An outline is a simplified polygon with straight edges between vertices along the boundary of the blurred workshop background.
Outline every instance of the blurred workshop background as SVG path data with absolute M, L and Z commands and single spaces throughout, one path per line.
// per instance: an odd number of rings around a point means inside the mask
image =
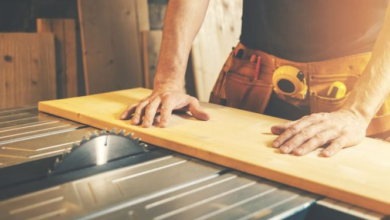
M 0 109 L 36 105 L 38 101 L 86 95 L 138 87 L 152 88 L 155 71 L 161 42 L 164 16 L 168 0 L 0 0 Z M 188 64 L 186 79 L 186 89 L 188 94 L 198 97 L 202 101 L 208 101 L 211 89 L 226 58 L 239 39 L 241 28 L 242 0 L 212 0 L 203 25 L 193 45 Z

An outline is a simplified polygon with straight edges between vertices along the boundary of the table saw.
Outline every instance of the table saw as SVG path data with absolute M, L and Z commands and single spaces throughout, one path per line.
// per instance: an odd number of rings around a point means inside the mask
M 301 190 L 262 178 L 251 175 L 145 143 L 134 135 L 122 130 L 101 130 L 37 111 L 36 106 L 0 111 L 0 219 L 154 219 L 158 220 L 167 219 L 390 219 L 379 213 Z

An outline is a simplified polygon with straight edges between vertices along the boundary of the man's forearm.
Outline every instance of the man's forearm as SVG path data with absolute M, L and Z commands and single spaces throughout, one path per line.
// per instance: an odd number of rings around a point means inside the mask
M 389 87 L 390 79 L 390 6 L 389 6 L 383 26 L 374 48 L 370 62 L 352 90 L 350 95 L 343 106 L 343 109 L 347 109 L 352 111 L 358 116 L 363 118 L 368 123 L 376 113 L 390 92 L 390 85 Z
M 200 120 L 209 120 L 209 115 L 201 108 L 197 99 L 184 93 L 184 76 L 192 43 L 203 22 L 208 5 L 209 0 L 169 0 L 164 23 L 162 43 L 154 81 L 154 87 L 153 92 L 138 103 L 130 106 L 123 112 L 120 118 L 124 120 L 131 118 L 131 124 L 136 125 L 142 122 L 142 127 L 147 128 L 151 126 L 157 120 L 155 116 L 159 112 L 161 117 L 159 117 L 159 127 L 166 127 L 170 120 L 171 115 L 174 110 L 189 112 L 196 118 Z
M 169 0 L 164 23 L 162 44 L 154 82 L 154 87 L 157 88 L 163 85 L 169 87 L 168 89 L 178 90 L 184 88 L 184 76 L 192 43 L 201 26 L 205 16 L 209 0 L 199 0 L 195 1 L 181 0 Z

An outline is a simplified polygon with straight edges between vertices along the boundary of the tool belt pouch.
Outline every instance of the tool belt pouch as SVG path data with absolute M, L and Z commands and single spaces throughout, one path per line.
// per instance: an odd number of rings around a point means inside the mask
M 340 109 L 346 99 L 350 95 L 347 93 L 344 97 L 340 98 L 331 98 L 327 96 L 328 89 L 334 82 L 339 81 L 344 83 L 347 87 L 347 91 L 351 91 L 355 84 L 359 76 L 354 75 L 342 74 L 336 75 L 318 75 L 310 77 L 310 103 L 311 113 L 328 112 L 332 112 Z
M 213 103 L 241 109 L 258 113 L 263 113 L 269 101 L 273 88 L 272 83 L 264 80 L 252 80 L 255 72 L 255 63 L 252 63 L 247 60 L 242 60 L 234 57 L 232 52 L 222 69 L 210 97 L 210 102 Z
M 332 112 L 340 109 L 345 101 L 349 96 L 349 92 L 343 97 L 338 99 L 336 98 L 329 98 L 327 95 L 328 89 L 334 81 L 338 81 L 343 82 L 346 86 L 348 91 L 352 90 L 360 75 L 350 74 L 336 74 L 334 75 L 316 75 L 310 77 L 310 103 L 311 113 L 328 112 Z M 367 136 L 378 138 L 385 138 L 390 130 L 390 95 L 372 120 L 367 130 Z M 385 135 L 383 137 L 380 135 Z M 362 70 L 363 73 L 363 67 Z

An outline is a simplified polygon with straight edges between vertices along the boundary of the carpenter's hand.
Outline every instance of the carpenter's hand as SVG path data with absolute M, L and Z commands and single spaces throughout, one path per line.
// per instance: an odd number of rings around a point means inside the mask
M 321 153 L 322 156 L 328 157 L 332 156 L 345 147 L 349 147 L 358 144 L 365 137 L 368 124 L 366 121 L 347 110 L 340 110 L 332 113 L 325 113 L 313 114 L 296 121 L 289 122 L 283 125 L 273 126 L 271 129 L 272 133 L 280 136 L 273 141 L 272 146 L 280 149 L 280 152 L 287 154 L 292 153 L 299 156 L 307 154 L 320 147 L 326 147 Z
M 209 115 L 205 111 L 201 109 L 199 102 L 196 98 L 187 95 L 180 91 L 170 91 L 158 90 L 153 92 L 151 95 L 145 98 L 138 103 L 130 106 L 124 111 L 120 117 L 120 119 L 124 120 L 132 118 L 131 124 L 136 125 L 142 122 L 142 127 L 148 128 L 153 124 L 156 114 L 160 111 L 160 120 L 158 126 L 161 127 L 165 127 L 168 125 L 171 115 L 173 111 L 184 111 L 182 112 L 190 111 L 194 117 L 200 120 L 209 120 Z

